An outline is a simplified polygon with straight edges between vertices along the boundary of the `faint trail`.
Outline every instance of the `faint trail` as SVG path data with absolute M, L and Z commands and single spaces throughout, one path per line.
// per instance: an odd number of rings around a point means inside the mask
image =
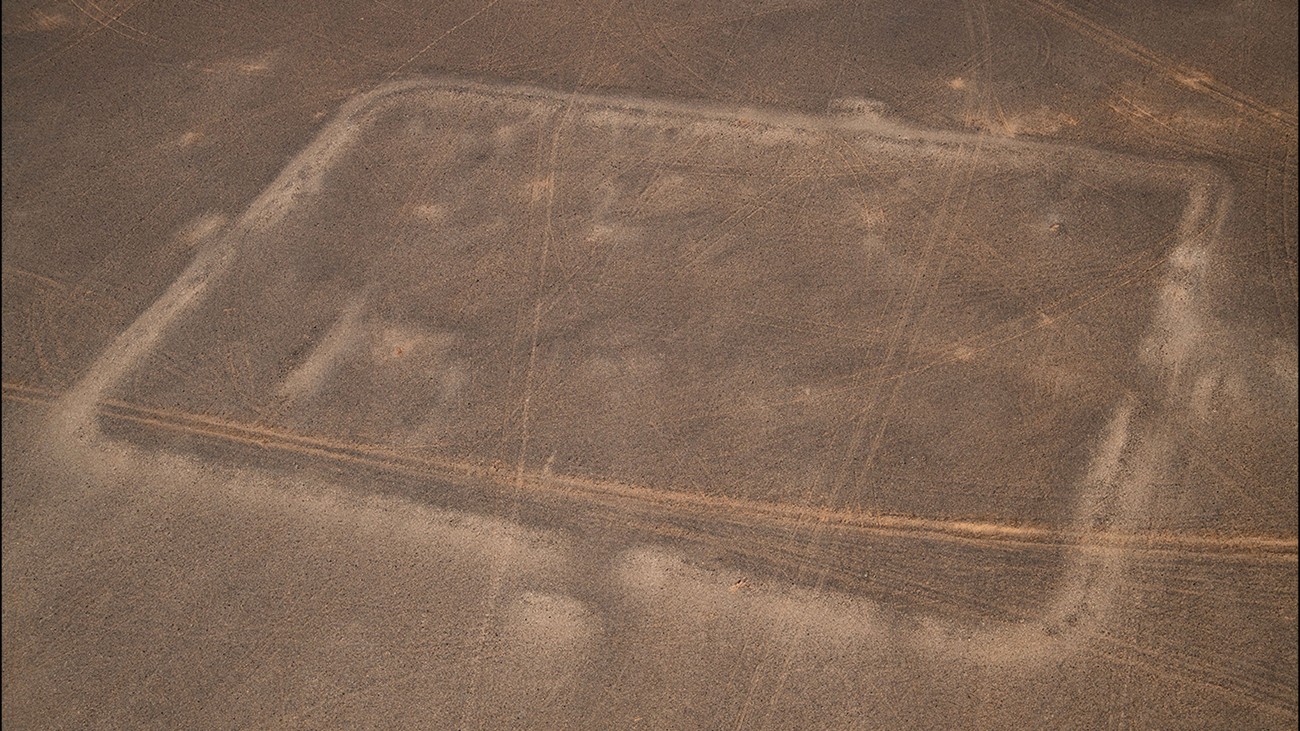
M 4 266 L 0 271 L 5 276 L 20 277 L 24 277 L 49 286 L 62 291 L 70 289 L 72 285 L 52 277 L 28 270 L 21 267 L 12 266 Z
M 1218 555 L 1226 557 L 1259 558 L 1296 562 L 1300 541 L 1296 537 L 1059 530 L 1046 527 L 867 513 L 849 510 L 819 508 L 664 489 L 536 471 L 524 471 L 522 487 L 526 493 L 550 495 L 610 506 L 633 504 L 650 509 L 697 518 L 711 514 L 724 516 L 732 522 L 782 526 L 809 521 L 851 532 L 1004 547 L 1070 547 L 1090 551 L 1130 550 L 1134 551 Z M 519 483 L 514 465 L 495 464 L 477 465 L 447 459 L 414 456 L 375 446 L 351 443 L 218 419 L 203 415 L 154 409 L 108 398 L 94 405 L 95 415 L 216 440 L 250 445 L 428 477 L 470 481 L 489 490 L 513 491 Z M 4 381 L 2 399 L 50 405 L 60 397 L 53 391 Z
M 1270 106 L 1198 70 L 1188 67 L 1129 38 L 1061 3 L 1050 0 L 1023 0 L 1029 5 L 1111 50 L 1127 56 L 1154 68 L 1182 86 L 1249 114 L 1267 123 L 1281 128 L 1293 137 L 1296 133 L 1297 116 Z
M 1271 160 L 1259 157 L 1243 147 L 1233 147 L 1228 143 L 1217 143 L 1212 140 L 1201 139 L 1202 135 L 1179 129 L 1176 124 L 1161 118 L 1157 113 L 1118 90 L 1112 89 L 1113 96 L 1118 101 L 1109 103 L 1110 108 L 1117 114 L 1132 120 L 1139 130 L 1164 142 L 1207 157 L 1224 159 L 1253 168 L 1265 175 L 1270 175 L 1276 167 Z
M 500 0 L 490 0 L 486 4 L 435 38 L 410 57 L 393 69 L 384 77 L 384 81 L 389 81 L 437 44 L 444 40 L 465 25 L 469 23 L 500 2 Z
M 106 13 L 102 16 L 96 16 L 88 13 L 78 5 L 77 9 L 97 22 L 91 30 L 76 35 L 54 48 L 39 54 L 11 70 L 7 75 L 21 75 L 43 64 L 50 62 L 106 29 L 110 29 L 132 41 L 143 42 L 142 38 L 133 37 L 122 33 L 114 27 L 114 23 L 121 23 L 126 27 L 134 29 L 120 20 L 128 12 L 147 0 L 139 0 L 126 5 L 115 13 L 110 15 Z M 141 32 L 145 36 L 156 38 L 157 36 Z
M 111 15 L 92 0 L 87 0 L 85 7 L 75 0 L 68 0 L 80 13 L 112 33 L 126 39 L 144 44 L 151 43 L 150 39 L 157 40 L 157 36 L 145 32 L 120 19 L 124 12 L 116 16 Z
M 530 436 L 531 411 L 540 343 L 540 336 L 546 301 L 547 269 L 550 264 L 554 235 L 553 226 L 556 180 L 558 169 L 558 153 L 562 134 L 573 107 L 571 101 L 558 122 L 552 135 L 548 159 L 548 173 L 545 186 L 544 224 L 539 244 L 536 293 L 529 334 L 529 354 L 522 387 L 519 446 L 516 470 L 516 480 L 522 487 Z
M 1084 649 L 1104 661 L 1144 669 L 1158 677 L 1167 676 L 1210 692 L 1285 716 L 1294 716 L 1296 709 L 1294 689 L 1268 680 L 1254 678 L 1237 668 L 1217 666 L 1210 662 L 1199 660 L 1166 647 L 1153 647 L 1101 633 L 1092 633 L 1082 645 Z

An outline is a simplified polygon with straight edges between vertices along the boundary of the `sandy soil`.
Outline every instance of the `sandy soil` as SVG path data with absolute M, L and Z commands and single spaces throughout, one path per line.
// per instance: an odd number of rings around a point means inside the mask
M 308 14 L 253 3 L 197 5 L 184 14 L 143 3 L 4 4 L 3 716 L 12 728 L 1293 728 L 1297 720 L 1296 11 L 1281 4 L 1117 7 L 1025 3 L 532 4 L 345 2 Z

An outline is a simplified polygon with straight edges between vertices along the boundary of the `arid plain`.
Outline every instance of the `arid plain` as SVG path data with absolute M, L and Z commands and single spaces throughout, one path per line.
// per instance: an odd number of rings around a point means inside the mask
M 374 3 L 301 11 L 253 3 L 193 4 L 182 14 L 147 3 L 4 3 L 4 619 L 4 724 L 16 728 L 1292 728 L 1297 716 L 1296 10 L 1283 4 L 843 3 Z

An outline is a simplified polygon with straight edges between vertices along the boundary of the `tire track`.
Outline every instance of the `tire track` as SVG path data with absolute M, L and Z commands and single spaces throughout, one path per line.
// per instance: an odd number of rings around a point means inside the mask
M 1036 526 L 883 514 L 814 507 L 673 490 L 532 470 L 518 472 L 515 465 L 487 463 L 476 464 L 438 457 L 413 455 L 374 445 L 356 443 L 219 419 L 206 415 L 157 409 L 107 398 L 93 408 L 98 417 L 224 442 L 299 454 L 328 461 L 361 465 L 409 475 L 471 482 L 480 489 L 512 493 L 517 487 L 530 494 L 560 497 L 609 508 L 632 509 L 696 520 L 716 516 L 742 524 L 779 530 L 814 522 L 849 535 L 885 536 L 1013 549 L 1063 548 L 1089 552 L 1133 551 L 1143 553 L 1202 554 L 1234 559 L 1297 562 L 1300 543 L 1296 537 L 1105 531 L 1082 531 Z M 49 390 L 6 381 L 2 385 L 2 399 L 51 406 L 61 395 Z

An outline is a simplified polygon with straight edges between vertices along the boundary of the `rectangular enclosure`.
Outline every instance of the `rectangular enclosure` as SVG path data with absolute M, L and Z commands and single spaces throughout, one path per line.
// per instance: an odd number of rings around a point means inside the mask
M 980 136 L 922 132 L 899 126 L 850 101 L 823 118 L 439 81 L 386 87 L 349 105 L 225 236 L 230 249 L 221 269 L 112 396 L 146 408 L 477 470 L 583 479 L 652 491 L 882 514 L 1064 525 L 1107 416 L 1125 393 L 1150 391 L 1155 377 L 1142 362 L 1170 252 L 1198 225 L 1190 200 L 1195 171 L 1079 150 Z M 933 516 L 938 492 L 947 514 Z

